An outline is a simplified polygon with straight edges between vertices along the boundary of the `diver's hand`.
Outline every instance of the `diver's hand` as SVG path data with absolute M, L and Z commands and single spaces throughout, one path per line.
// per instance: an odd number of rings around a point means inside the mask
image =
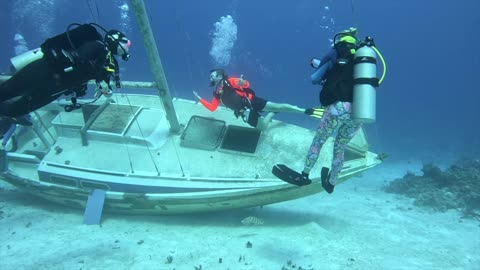
M 101 94 L 108 98 L 109 98 L 112 96 L 113 92 L 111 89 L 111 87 L 108 83 L 104 81 L 99 81 L 101 82 L 97 82 L 97 93 L 99 93 L 97 96 L 97 94 L 94 96 L 98 97 L 99 94 Z
M 105 89 L 107 90 L 101 92 L 106 98 L 110 98 L 112 96 L 113 92 L 113 91 L 109 89 Z
M 199 100 L 201 99 L 201 98 L 196 91 L 193 91 L 194 96 Z
M 316 107 L 318 108 L 309 108 L 304 111 L 304 113 L 310 116 L 317 118 L 322 118 L 325 111 L 325 108 L 321 107 Z
M 105 90 L 111 89 L 111 87 L 108 83 L 104 81 L 99 81 L 101 82 L 97 82 L 97 89 L 100 90 L 107 91 Z

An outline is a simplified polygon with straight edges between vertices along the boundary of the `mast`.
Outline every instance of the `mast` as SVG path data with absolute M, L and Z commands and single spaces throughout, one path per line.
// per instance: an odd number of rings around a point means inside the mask
M 131 5 L 137 20 L 140 31 L 143 37 L 144 43 L 146 49 L 147 55 L 158 91 L 158 94 L 163 104 L 170 126 L 170 131 L 173 133 L 180 133 L 181 128 L 177 118 L 171 95 L 168 86 L 161 61 L 148 18 L 143 0 L 131 0 Z

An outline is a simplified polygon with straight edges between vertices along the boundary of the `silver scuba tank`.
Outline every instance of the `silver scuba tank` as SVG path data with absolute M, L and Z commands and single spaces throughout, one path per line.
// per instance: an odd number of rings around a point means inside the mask
M 356 50 L 354 57 L 354 67 L 353 76 L 354 80 L 352 114 L 353 119 L 361 123 L 374 123 L 376 120 L 376 88 L 378 85 L 378 80 L 376 77 L 376 52 L 369 46 L 365 45 Z

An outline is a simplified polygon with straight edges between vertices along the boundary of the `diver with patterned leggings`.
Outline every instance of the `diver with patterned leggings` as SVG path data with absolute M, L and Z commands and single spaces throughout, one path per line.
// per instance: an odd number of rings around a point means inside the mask
M 362 42 L 356 39 L 357 28 L 350 28 L 336 34 L 333 39 L 333 47 L 321 60 L 311 59 L 311 66 L 317 69 L 311 76 L 311 83 L 321 85 L 320 100 L 324 112 L 315 136 L 310 146 L 306 156 L 302 173 L 296 171 L 283 164 L 275 164 L 272 168 L 272 174 L 281 180 L 297 186 L 304 186 L 313 183 L 309 178 L 310 172 L 317 162 L 321 149 L 329 137 L 334 137 L 333 157 L 331 167 L 321 167 L 321 184 L 325 191 L 332 193 L 343 165 L 346 146 L 362 127 L 362 123 L 371 123 L 375 121 L 375 91 L 374 87 L 378 87 L 386 75 L 385 62 L 380 52 L 376 49 L 373 38 L 367 36 Z M 380 56 L 384 69 L 380 79 L 376 79 L 376 55 Z
M 338 101 L 328 107 L 324 114 L 316 131 L 316 134 L 309 149 L 305 162 L 302 174 L 307 178 L 310 171 L 316 163 L 321 149 L 323 145 L 330 136 L 336 134 L 333 149 L 333 158 L 331 171 L 329 172 L 327 168 L 322 168 L 322 185 L 327 192 L 332 193 L 339 173 L 343 167 L 345 147 L 355 135 L 362 125 L 351 118 L 351 114 L 352 110 L 350 102 L 346 102 Z
M 348 143 L 356 134 L 361 127 L 361 123 L 356 122 L 352 117 L 353 87 L 353 70 L 357 39 L 355 38 L 356 28 L 351 28 L 340 33 L 334 42 L 334 46 L 321 60 L 313 59 L 311 65 L 318 70 L 310 76 L 313 84 L 319 84 L 323 86 L 320 95 L 320 102 L 326 109 L 317 129 L 316 134 L 308 151 L 302 173 L 303 181 L 310 183 L 309 174 L 318 159 L 321 148 L 330 136 L 334 136 L 333 160 L 331 170 L 323 166 L 321 172 L 322 186 L 329 193 L 333 193 L 338 175 L 343 167 L 344 159 L 344 152 Z

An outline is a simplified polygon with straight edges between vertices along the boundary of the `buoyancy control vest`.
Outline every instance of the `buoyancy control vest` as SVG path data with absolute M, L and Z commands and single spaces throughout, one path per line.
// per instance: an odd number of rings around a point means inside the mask
M 320 103 L 324 106 L 328 106 L 338 101 L 353 102 L 353 87 L 354 83 L 353 78 L 354 56 L 355 44 L 344 42 L 340 42 L 334 45 L 337 53 L 337 60 L 329 71 L 328 70 L 325 76 L 325 83 L 320 94 Z
M 60 69 L 66 69 L 70 67 L 74 64 L 76 55 L 77 48 L 88 42 L 95 41 L 103 42 L 103 38 L 98 32 L 95 27 L 90 24 L 83 24 L 73 29 L 69 29 L 63 33 L 48 39 L 41 45 L 41 49 L 44 55 L 44 58 L 54 67 Z
M 226 78 L 223 80 L 222 87 L 216 90 L 216 94 L 220 99 L 223 104 L 227 107 L 233 110 L 236 114 L 243 110 L 251 107 L 251 99 L 255 96 L 254 92 L 250 88 L 250 83 L 242 78 L 230 77 L 232 78 Z
M 250 82 L 242 78 L 230 77 L 232 78 L 227 78 L 224 82 L 227 86 L 231 88 L 235 91 L 237 95 L 251 99 L 253 96 L 253 91 L 248 91 L 250 88 Z
M 50 66 L 57 72 L 70 72 L 77 66 L 85 67 L 85 64 L 90 65 L 90 69 L 96 73 L 94 76 L 97 81 L 101 78 L 108 82 L 110 74 L 113 75 L 116 87 L 121 88 L 121 82 L 119 74 L 119 66 L 117 61 L 107 47 L 102 36 L 97 30 L 96 26 L 106 31 L 103 27 L 93 23 L 85 24 L 80 24 L 74 23 L 68 26 L 67 31 L 63 33 L 48 39 L 41 45 L 41 50 Z M 94 67 L 94 63 L 87 63 L 79 58 L 79 53 L 78 49 L 85 44 L 91 44 L 94 42 L 98 42 L 101 46 L 105 47 L 105 56 L 99 56 L 99 59 L 105 57 L 105 61 L 103 68 Z M 73 26 L 77 26 L 75 28 L 71 29 Z

